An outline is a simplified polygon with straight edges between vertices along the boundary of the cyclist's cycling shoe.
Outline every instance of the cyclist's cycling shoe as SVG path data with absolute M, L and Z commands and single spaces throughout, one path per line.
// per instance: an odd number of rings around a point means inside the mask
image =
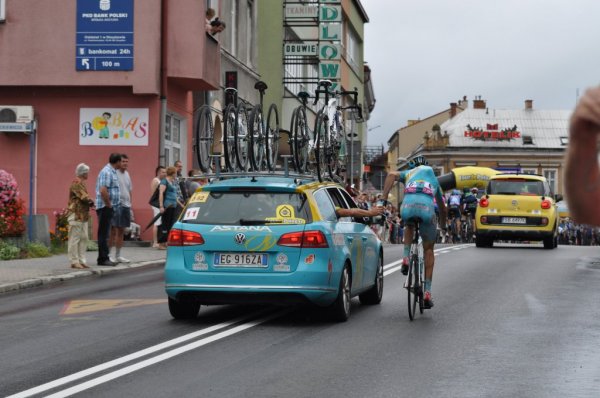
M 402 263 L 401 269 L 401 273 L 404 275 L 407 275 L 408 273 L 408 261 L 409 263 L 408 257 L 404 257 Z
M 431 292 L 426 290 L 423 297 L 424 301 L 423 305 L 425 309 L 429 309 L 433 308 L 434 304 L 434 303 L 431 296 Z

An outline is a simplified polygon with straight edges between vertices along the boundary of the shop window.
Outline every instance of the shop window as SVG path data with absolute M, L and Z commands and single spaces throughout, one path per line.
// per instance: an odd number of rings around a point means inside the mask
M 522 174 L 531 174 L 535 175 L 539 173 L 538 172 L 537 168 L 522 168 L 521 171 Z
M 185 149 L 186 147 L 186 127 L 185 120 L 177 115 L 170 113 L 166 115 L 165 136 L 165 166 L 170 166 L 174 165 L 175 161 L 180 160 L 183 162 L 184 170 L 186 170 L 186 162 L 187 154 Z

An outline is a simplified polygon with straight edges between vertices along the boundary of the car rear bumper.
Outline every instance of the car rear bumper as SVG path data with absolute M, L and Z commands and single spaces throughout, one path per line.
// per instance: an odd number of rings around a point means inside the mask
M 523 240 L 537 241 L 542 240 L 546 238 L 553 237 L 555 234 L 553 230 L 546 231 L 532 230 L 524 230 L 492 229 L 487 229 L 481 228 L 477 230 L 476 234 L 481 237 L 494 239 L 505 240 Z

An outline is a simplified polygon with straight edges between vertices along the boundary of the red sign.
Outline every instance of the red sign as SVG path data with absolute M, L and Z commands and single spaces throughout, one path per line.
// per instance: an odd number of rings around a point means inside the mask
M 502 141 L 516 139 L 521 137 L 520 131 L 517 131 L 517 126 L 515 125 L 511 128 L 507 128 L 499 130 L 498 124 L 491 124 L 487 123 L 485 131 L 481 128 L 472 128 L 469 123 L 467 126 L 467 130 L 464 131 L 464 136 L 469 137 L 480 140 L 491 140 Z

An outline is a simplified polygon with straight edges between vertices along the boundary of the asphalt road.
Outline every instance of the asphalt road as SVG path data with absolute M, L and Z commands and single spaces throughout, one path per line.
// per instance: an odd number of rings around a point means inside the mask
M 437 249 L 433 291 L 436 306 L 411 323 L 408 318 L 403 278 L 396 267 L 387 268 L 382 305 L 363 306 L 354 298 L 351 319 L 345 323 L 331 323 L 323 312 L 304 307 L 291 308 L 226 306 L 203 307 L 195 321 L 175 321 L 170 318 L 162 285 L 162 269 L 158 267 L 70 282 L 62 285 L 0 296 L 0 396 L 36 396 L 141 397 L 187 396 L 200 397 L 532 397 L 597 397 L 600 391 L 600 258 L 598 248 L 561 246 L 553 251 L 519 245 L 481 249 L 470 246 Z M 386 246 L 385 264 L 398 260 L 401 246 Z

